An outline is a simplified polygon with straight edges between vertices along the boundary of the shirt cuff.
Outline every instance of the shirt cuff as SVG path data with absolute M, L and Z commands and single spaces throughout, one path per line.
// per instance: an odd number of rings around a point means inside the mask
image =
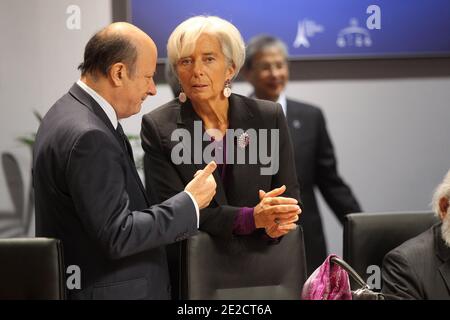
M 247 207 L 243 207 L 241 208 L 240 208 L 238 213 L 235 218 L 233 226 L 233 233 L 236 235 L 247 235 L 252 233 L 256 229 L 255 225 L 254 216 L 254 209 L 252 208 Z
M 183 191 L 186 192 L 188 194 L 194 204 L 197 218 L 197 230 L 199 227 L 199 207 L 195 199 L 192 194 L 188 191 Z

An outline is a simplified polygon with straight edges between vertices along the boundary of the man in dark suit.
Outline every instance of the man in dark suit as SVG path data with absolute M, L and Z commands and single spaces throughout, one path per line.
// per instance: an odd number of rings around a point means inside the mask
M 246 61 L 243 68 L 244 77 L 254 86 L 254 97 L 280 103 L 286 115 L 294 147 L 296 168 L 303 208 L 303 214 L 299 222 L 303 226 L 307 261 L 309 275 L 325 260 L 327 253 L 323 228 L 318 206 L 313 189 L 318 187 L 327 203 L 342 224 L 345 215 L 352 212 L 360 212 L 361 208 L 350 189 L 339 175 L 337 169 L 337 163 L 331 140 L 327 131 L 325 119 L 321 110 L 315 106 L 287 99 L 284 92 L 289 76 L 286 45 L 279 39 L 269 36 L 259 36 L 250 40 L 247 46 Z
M 450 300 L 450 187 L 450 170 L 444 180 L 438 187 L 435 192 L 432 203 L 434 211 L 440 217 L 441 222 L 432 227 L 418 236 L 407 241 L 387 254 L 383 261 L 382 275 L 383 283 L 382 289 L 383 293 L 393 295 L 401 299 L 409 299 L 432 300 L 441 299 Z
M 80 66 L 81 78 L 67 93 L 54 104 L 43 119 L 36 138 L 33 156 L 33 175 L 36 198 L 36 235 L 62 239 L 66 265 L 77 265 L 81 271 L 81 289 L 69 291 L 69 299 L 170 299 L 169 277 L 164 245 L 185 239 L 197 232 L 200 209 L 208 205 L 215 192 L 215 183 L 211 174 L 215 168 L 215 163 L 210 163 L 204 170 L 200 170 L 184 190 L 161 204 L 151 207 L 135 167 L 131 147 L 118 120 L 128 117 L 139 112 L 142 103 L 148 95 L 156 95 L 156 89 L 153 79 L 156 66 L 157 50 L 151 38 L 135 26 L 125 23 L 115 23 L 100 31 L 91 38 L 85 48 L 84 61 Z

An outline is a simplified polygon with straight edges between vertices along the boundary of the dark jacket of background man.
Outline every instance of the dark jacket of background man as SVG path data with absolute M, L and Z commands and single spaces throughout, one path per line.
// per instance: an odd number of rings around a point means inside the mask
M 342 223 L 346 214 L 360 212 L 361 208 L 351 190 L 338 173 L 336 157 L 330 137 L 328 133 L 324 116 L 321 110 L 317 107 L 286 98 L 284 93 L 289 77 L 289 70 L 286 45 L 278 39 L 271 36 L 262 35 L 250 39 L 247 45 L 246 61 L 243 70 L 244 76 L 252 85 L 254 89 L 253 97 L 269 100 L 280 103 L 285 111 L 294 149 L 294 157 L 298 181 L 300 186 L 300 196 L 303 206 L 303 212 L 299 221 L 303 227 L 308 273 L 310 274 L 325 261 L 327 253 L 325 237 L 318 205 L 314 192 L 315 186 L 319 189 L 325 200 L 338 219 Z

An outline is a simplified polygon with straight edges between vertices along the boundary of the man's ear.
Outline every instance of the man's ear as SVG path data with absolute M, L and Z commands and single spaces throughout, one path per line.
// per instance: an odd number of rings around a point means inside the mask
M 127 74 L 127 70 L 126 65 L 120 62 L 112 65 L 109 71 L 109 76 L 114 86 L 119 87 L 123 86 L 123 81 Z
M 441 220 L 443 220 L 447 214 L 449 207 L 449 199 L 446 197 L 441 197 L 439 201 L 439 213 Z

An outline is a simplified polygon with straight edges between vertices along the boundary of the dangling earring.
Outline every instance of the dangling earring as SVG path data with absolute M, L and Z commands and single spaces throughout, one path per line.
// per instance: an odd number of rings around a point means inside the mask
M 185 103 L 187 101 L 187 97 L 183 90 L 183 89 L 180 84 L 180 88 L 181 90 L 179 94 L 178 98 L 181 103 Z
M 231 93 L 232 93 L 231 88 L 231 81 L 227 79 L 225 82 L 225 85 L 223 90 L 223 94 L 226 98 L 230 97 Z

